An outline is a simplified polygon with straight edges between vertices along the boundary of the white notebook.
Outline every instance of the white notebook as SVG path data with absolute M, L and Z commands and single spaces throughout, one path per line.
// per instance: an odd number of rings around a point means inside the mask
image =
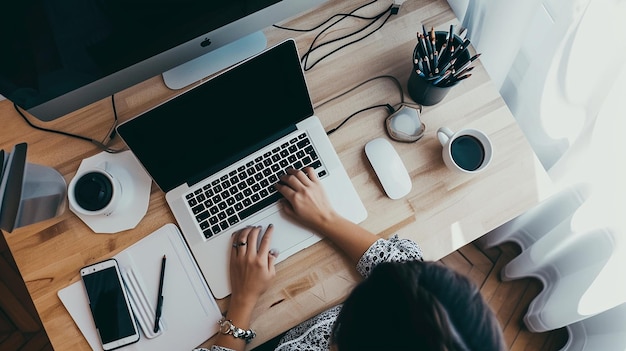
M 118 262 L 131 299 L 135 316 L 140 325 L 141 335 L 139 342 L 122 348 L 119 350 L 191 350 L 201 344 L 217 333 L 221 313 L 186 244 L 178 228 L 173 224 L 167 224 L 115 256 Z M 63 289 L 59 290 L 58 295 L 93 350 L 101 351 L 102 349 L 89 309 L 88 301 L 82 281 L 78 281 Z M 157 298 L 161 259 L 165 253 L 167 260 L 163 291 L 164 298 L 161 321 L 161 330 L 156 334 L 152 333 Z M 77 275 L 81 267 L 77 267 Z

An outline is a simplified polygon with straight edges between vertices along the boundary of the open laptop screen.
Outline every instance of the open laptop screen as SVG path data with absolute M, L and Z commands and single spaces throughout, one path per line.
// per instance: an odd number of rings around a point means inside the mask
M 118 126 L 118 132 L 161 189 L 166 192 L 186 182 L 191 183 L 202 179 L 266 145 L 295 129 L 295 123 L 313 115 L 313 110 L 294 40 L 287 40 L 241 63 L 185 93 L 137 117 Z

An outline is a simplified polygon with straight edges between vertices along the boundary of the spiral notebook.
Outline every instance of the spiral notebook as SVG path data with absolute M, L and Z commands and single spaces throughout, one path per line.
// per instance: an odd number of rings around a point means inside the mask
M 124 282 L 130 297 L 132 308 L 141 330 L 140 342 L 121 348 L 125 350 L 192 350 L 218 332 L 218 321 L 221 317 L 221 313 L 178 228 L 173 224 L 167 224 L 115 256 L 119 263 Z M 102 349 L 90 312 L 87 297 L 81 280 L 57 292 L 59 297 L 93 350 L 101 351 Z M 167 265 L 163 291 L 164 300 L 161 321 L 161 330 L 156 334 L 152 331 L 155 315 L 161 259 L 165 253 L 167 257 Z

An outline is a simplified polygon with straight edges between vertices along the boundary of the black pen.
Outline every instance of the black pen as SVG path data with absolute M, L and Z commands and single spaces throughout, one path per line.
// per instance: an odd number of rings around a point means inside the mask
M 427 50 L 427 56 L 431 56 L 432 54 L 432 47 L 430 39 L 430 36 L 424 25 L 422 25 L 423 35 L 424 40 L 424 44 Z
M 456 81 L 460 81 L 468 78 L 473 74 L 466 74 L 457 78 L 455 76 Z
M 453 85 L 457 83 L 462 80 L 469 78 L 472 74 L 465 74 L 465 75 L 458 77 L 453 76 L 448 79 L 438 86 L 448 87 Z
M 440 59 L 444 58 L 445 55 L 447 50 L 447 41 L 444 41 L 442 45 L 438 51 L 440 56 Z
M 419 38 L 420 42 L 420 46 L 422 49 L 424 55 L 422 56 L 428 56 L 430 55 L 426 40 L 424 36 L 420 34 Z
M 440 57 L 440 61 L 449 54 L 449 51 L 452 47 L 454 43 L 454 40 L 453 25 L 450 25 L 450 30 L 447 35 L 446 39 L 442 45 L 441 49 L 439 51 Z
M 436 40 L 436 36 L 435 32 L 434 27 L 431 27 L 430 38 L 431 43 L 432 47 L 432 53 L 434 54 L 437 50 L 436 45 L 437 47 Z
M 463 74 L 470 72 L 474 69 L 474 66 L 471 66 L 466 68 L 462 70 L 460 70 L 455 72 L 454 77 L 457 77 Z
M 470 64 L 481 56 L 481 53 L 477 54 L 472 57 L 467 61 L 460 67 L 455 70 L 458 72 L 462 72 L 462 71 L 467 69 L 470 65 Z
M 452 46 L 454 43 L 455 38 L 454 31 L 454 25 L 451 24 L 449 29 L 448 46 Z
M 452 72 L 449 70 L 447 71 L 433 82 L 432 84 L 434 85 L 438 85 L 439 84 L 443 81 L 449 78 Z
M 420 44 L 420 37 L 419 32 L 417 32 L 416 37 L 417 41 L 417 45 L 415 47 L 413 55 L 415 61 L 414 62 L 416 65 L 417 63 L 418 58 L 422 56 Z
M 156 309 L 156 313 L 154 327 L 153 331 L 156 333 L 159 331 L 159 322 L 161 315 L 162 311 L 163 299 L 163 294 L 162 296 L 164 281 L 164 277 L 166 261 L 166 255 L 163 255 L 161 266 L 160 277 L 159 282 L 158 293 L 158 297 Z
M 429 60 L 427 56 L 426 55 L 423 59 L 423 70 L 425 75 L 428 76 L 432 76 L 433 71 L 431 68 Z
M 462 44 L 463 45 L 461 45 L 463 49 L 467 49 L 471 43 L 469 39 L 465 39 Z
M 456 62 L 456 59 L 455 59 L 448 61 L 442 68 L 441 66 L 440 72 L 445 72 L 450 68 L 454 66 Z
M 467 28 L 463 28 L 462 26 L 462 28 L 458 35 L 461 39 L 464 39 L 466 37 L 467 33 Z
M 418 59 L 417 66 L 418 70 L 423 72 L 424 70 L 423 63 L 422 65 L 422 60 L 420 59 Z
M 450 59 L 458 58 L 462 53 L 467 52 L 468 52 L 467 48 L 468 48 L 470 43 L 469 39 L 466 39 L 461 45 L 457 46 L 456 50 L 452 54 L 450 57 Z

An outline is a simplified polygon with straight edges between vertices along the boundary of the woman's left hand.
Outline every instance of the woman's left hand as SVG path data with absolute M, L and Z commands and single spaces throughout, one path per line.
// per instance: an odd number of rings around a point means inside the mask
M 254 306 L 261 294 L 266 291 L 270 283 L 275 276 L 275 270 L 274 263 L 276 256 L 270 249 L 270 243 L 274 227 L 270 224 L 262 238 L 257 251 L 257 246 L 262 227 L 247 227 L 240 230 L 233 235 L 232 248 L 230 263 L 231 288 L 232 292 L 231 300 L 236 302 Z
M 230 304 L 225 318 L 237 327 L 245 330 L 250 328 L 251 315 L 258 299 L 267 289 L 275 274 L 274 262 L 276 257 L 275 253 L 270 253 L 270 243 L 273 230 L 273 226 L 269 225 L 257 249 L 257 245 L 261 231 L 261 227 L 246 227 L 234 233 L 232 237 L 232 250 L 230 260 L 231 295 Z M 243 339 L 219 333 L 214 344 L 233 350 L 244 350 L 246 344 Z

